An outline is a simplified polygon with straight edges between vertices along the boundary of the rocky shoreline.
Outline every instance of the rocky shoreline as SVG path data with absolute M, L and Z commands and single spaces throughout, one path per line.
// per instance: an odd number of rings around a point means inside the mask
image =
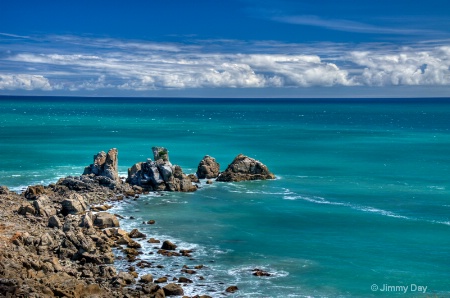
M 93 163 L 86 167 L 82 176 L 61 178 L 58 182 L 47 186 L 38 185 L 29 187 L 21 194 L 10 192 L 6 186 L 0 186 L 0 296 L 9 297 L 149 297 L 184 296 L 183 286 L 205 279 L 200 275 L 195 274 L 204 267 L 201 263 L 193 268 L 184 266 L 177 277 L 157 276 L 139 273 L 139 268 L 149 268 L 160 265 L 139 259 L 141 245 L 137 240 L 147 237 L 136 229 L 128 232 L 120 228 L 119 216 L 108 212 L 111 202 L 119 202 L 125 200 L 136 200 L 142 195 L 150 192 L 171 191 L 190 192 L 198 190 L 198 179 L 217 179 L 217 181 L 237 181 L 263 179 L 273 179 L 274 175 L 260 162 L 243 155 L 238 155 L 222 174 L 219 165 L 211 156 L 205 156 L 199 164 L 196 174 L 185 175 L 179 166 L 173 165 L 169 162 L 168 149 L 161 147 L 152 147 L 153 159 L 138 163 L 129 168 L 127 179 L 120 179 L 118 173 L 118 150 L 114 149 L 96 154 Z M 147 242 L 161 246 L 156 253 L 169 257 L 190 257 L 193 251 L 184 249 L 178 249 L 170 240 L 149 238 Z M 124 256 L 130 265 L 126 271 L 118 272 L 114 265 L 115 260 L 122 257 L 117 252 Z M 223 285 L 223 291 L 213 295 L 224 295 L 238 291 L 236 285 Z M 147 224 L 154 224 L 154 220 L 149 220 Z M 212 297 L 205 294 L 197 297 Z

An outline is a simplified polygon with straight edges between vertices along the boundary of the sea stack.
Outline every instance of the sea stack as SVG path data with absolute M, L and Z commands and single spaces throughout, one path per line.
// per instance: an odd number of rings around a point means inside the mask
M 199 179 L 211 179 L 216 178 L 219 176 L 220 170 L 220 166 L 218 162 L 212 157 L 208 155 L 206 155 L 200 162 L 198 166 L 198 168 L 196 174 Z
M 93 174 L 96 176 L 103 176 L 108 178 L 118 183 L 120 180 L 118 173 L 118 151 L 116 148 L 112 148 L 106 153 L 102 151 L 94 155 L 94 163 L 86 167 L 83 173 L 85 175 Z
M 275 177 L 264 164 L 259 161 L 249 157 L 242 154 L 237 155 L 232 163 L 228 165 L 227 169 L 218 176 L 217 181 L 226 182 L 236 182 L 250 180 L 260 180 L 275 179 Z
M 132 185 L 137 185 L 148 191 L 174 191 L 187 192 L 196 191 L 197 187 L 193 184 L 191 179 L 186 175 L 183 172 L 180 166 L 176 165 L 172 165 L 169 159 L 168 150 L 163 147 L 153 147 L 152 151 L 155 161 L 149 159 L 145 162 L 141 162 L 137 163 L 128 169 L 128 175 L 127 182 Z

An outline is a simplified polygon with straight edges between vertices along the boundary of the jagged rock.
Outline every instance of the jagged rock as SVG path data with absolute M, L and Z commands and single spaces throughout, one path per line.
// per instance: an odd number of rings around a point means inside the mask
M 171 296 L 184 295 L 184 293 L 183 288 L 179 285 L 172 283 L 169 284 L 163 287 L 164 292 L 166 296 Z
M 81 220 L 80 227 L 89 229 L 94 227 L 93 220 L 92 222 L 93 214 L 90 212 L 81 217 Z
M 167 241 L 164 241 L 161 247 L 161 249 L 166 250 L 175 250 L 177 247 L 177 245 L 176 245 L 170 241 L 169 240 L 165 240 Z
M 74 193 L 70 195 L 68 199 L 66 199 L 61 202 L 62 208 L 61 212 L 63 215 L 72 214 L 78 214 L 84 212 L 87 208 L 86 202 L 82 196 L 76 193 Z
M 25 214 L 35 215 L 36 211 L 36 209 L 29 203 L 22 203 L 21 207 L 19 207 L 18 212 L 21 215 L 27 215 Z
M 102 151 L 94 155 L 94 163 L 86 167 L 83 173 L 85 175 L 93 174 L 96 176 L 103 176 L 108 178 L 118 183 L 120 180 L 118 173 L 118 151 L 116 148 L 112 148 L 106 153 Z
M 224 172 L 221 173 L 217 179 L 217 181 L 228 182 L 236 182 L 248 180 L 260 180 L 273 179 L 276 177 L 268 170 L 267 166 L 266 166 L 259 161 L 241 154 L 239 154 L 227 168 Z
M 62 227 L 61 221 L 59 220 L 58 216 L 54 215 L 50 217 L 48 222 L 48 226 L 52 228 L 58 228 L 58 229 Z
M 32 200 L 36 199 L 38 196 L 45 193 L 45 189 L 44 186 L 40 185 L 35 185 L 37 186 L 29 186 L 25 192 L 24 194 L 25 198 Z
M 56 214 L 56 210 L 51 206 L 51 202 L 49 198 L 45 195 L 40 195 L 33 203 L 33 205 L 36 210 L 37 215 L 48 217 Z
M 4 194 L 5 195 L 9 194 L 9 190 L 8 187 L 4 186 L 0 186 L 0 194 Z
M 119 227 L 120 225 L 118 220 L 116 216 L 107 212 L 98 212 L 94 217 L 94 225 L 101 228 L 115 227 Z
M 215 158 L 212 157 L 206 154 L 200 162 L 196 173 L 198 178 L 201 179 L 209 179 L 216 178 L 219 176 L 220 170 L 220 166 L 218 162 L 216 162 Z
M 161 159 L 164 161 L 169 161 L 169 158 L 168 151 L 166 148 L 162 147 L 152 147 L 153 157 L 154 155 L 154 160 L 156 161 L 160 159 Z
M 127 181 L 129 184 L 137 186 L 141 188 L 141 192 L 146 190 L 165 191 L 178 191 L 185 192 L 194 191 L 198 188 L 192 184 L 192 180 L 182 172 L 182 169 L 178 166 L 170 163 L 167 149 L 162 147 L 153 147 L 152 149 L 155 162 L 150 159 L 145 162 L 137 163 L 128 169 L 128 176 Z

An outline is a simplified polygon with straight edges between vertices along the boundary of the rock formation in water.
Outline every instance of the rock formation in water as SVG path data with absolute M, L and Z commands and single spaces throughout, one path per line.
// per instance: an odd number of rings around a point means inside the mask
M 162 191 L 166 190 L 171 191 L 189 192 L 197 190 L 197 186 L 193 185 L 192 181 L 188 176 L 184 174 L 180 166 L 171 164 L 169 160 L 168 150 L 163 147 L 154 147 L 152 148 L 154 160 L 149 159 L 145 162 L 141 162 L 137 163 L 128 169 L 128 175 L 127 182 L 132 185 L 136 185 L 141 187 L 146 190 Z
M 208 155 L 206 155 L 200 162 L 198 166 L 198 168 L 196 174 L 199 179 L 211 179 L 216 178 L 219 176 L 220 170 L 220 166 L 218 162 L 212 157 Z
M 237 155 L 232 163 L 228 165 L 227 169 L 218 176 L 217 181 L 226 182 L 236 182 L 250 180 L 259 180 L 274 179 L 275 177 L 264 164 L 259 161 L 241 154 Z
M 118 151 L 116 148 L 112 148 L 106 153 L 102 151 L 94 155 L 94 163 L 86 167 L 83 174 L 84 175 L 94 174 L 96 176 L 101 176 L 106 177 L 116 182 L 120 181 L 118 173 Z

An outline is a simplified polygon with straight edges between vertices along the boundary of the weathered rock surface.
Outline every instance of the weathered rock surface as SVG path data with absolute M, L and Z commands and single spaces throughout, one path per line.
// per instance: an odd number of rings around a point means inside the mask
M 96 226 L 101 228 L 118 227 L 120 226 L 119 222 L 116 216 L 107 212 L 100 212 L 96 214 L 95 213 L 93 224 Z
M 72 214 L 79 214 L 85 211 L 86 211 L 87 207 L 86 203 L 84 199 L 80 194 L 74 193 L 68 196 L 70 197 L 62 201 L 62 211 L 61 211 L 63 215 Z
M 183 173 L 181 167 L 170 163 L 167 149 L 162 147 L 153 147 L 152 150 L 155 161 L 149 159 L 145 162 L 137 163 L 128 169 L 128 175 L 127 182 L 132 185 L 138 186 L 145 190 L 152 191 L 170 191 L 189 192 L 197 190 L 197 188 L 189 177 Z
M 102 151 L 94 155 L 94 162 L 90 165 L 85 168 L 83 175 L 93 174 L 96 176 L 103 176 L 108 178 L 116 182 L 121 182 L 118 173 L 118 151 L 116 148 L 112 148 L 106 153 Z
M 166 296 L 171 296 L 184 295 L 184 292 L 181 286 L 177 284 L 171 283 L 163 287 L 164 292 Z
M 0 186 L 0 194 L 5 194 L 5 195 L 9 194 L 9 190 L 8 187 L 4 186 Z
M 227 168 L 224 172 L 221 173 L 217 179 L 217 181 L 228 182 L 236 182 L 250 180 L 259 180 L 274 179 L 275 177 L 264 164 L 259 161 L 241 154 L 239 154 Z
M 216 178 L 219 176 L 220 170 L 220 166 L 218 162 L 212 157 L 208 155 L 206 155 L 200 162 L 198 166 L 196 174 L 199 179 L 209 179 Z

